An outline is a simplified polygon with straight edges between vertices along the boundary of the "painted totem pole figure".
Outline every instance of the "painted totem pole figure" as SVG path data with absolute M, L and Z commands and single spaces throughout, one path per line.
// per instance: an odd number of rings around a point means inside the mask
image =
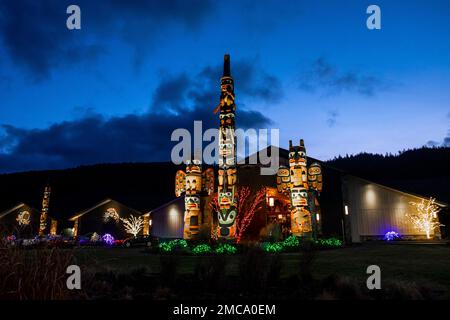
M 50 199 L 51 189 L 49 185 L 47 185 L 44 191 L 44 195 L 42 203 L 42 209 L 40 217 L 39 234 L 40 235 L 45 235 L 45 233 L 47 226 L 47 222 L 49 205 Z
M 306 151 L 303 139 L 300 139 L 300 146 L 293 146 L 291 141 L 289 141 L 289 158 L 290 178 L 291 186 L 290 190 L 291 204 L 291 230 L 294 235 L 309 235 L 312 231 L 312 226 L 311 215 L 308 209 L 308 197 L 307 166 Z
M 186 172 L 181 170 L 177 171 L 175 179 L 175 194 L 178 197 L 185 193 L 185 203 L 184 226 L 184 239 L 193 239 L 197 237 L 199 233 L 199 229 L 202 223 L 201 200 L 202 193 L 205 193 L 209 195 L 214 192 L 214 171 L 211 167 L 202 173 L 201 161 L 197 160 L 188 160 L 186 163 Z
M 220 103 L 213 113 L 220 111 L 219 116 L 220 121 L 219 134 L 219 158 L 218 162 L 219 166 L 219 171 L 218 202 L 219 207 L 218 218 L 218 237 L 226 239 L 234 239 L 236 231 L 236 222 L 238 202 L 237 193 L 237 177 L 236 154 L 235 131 L 235 115 L 236 105 L 235 107 L 234 83 L 231 76 L 230 59 L 230 55 L 224 55 L 224 66 L 223 75 L 221 78 L 221 90 Z
M 308 175 L 309 197 L 309 204 L 310 212 L 312 213 L 314 222 L 313 226 L 314 228 L 314 232 L 316 235 L 321 232 L 321 221 L 319 217 L 321 214 L 320 204 L 318 198 L 322 190 L 323 183 L 322 180 L 322 170 L 320 164 L 314 161 L 308 168 Z

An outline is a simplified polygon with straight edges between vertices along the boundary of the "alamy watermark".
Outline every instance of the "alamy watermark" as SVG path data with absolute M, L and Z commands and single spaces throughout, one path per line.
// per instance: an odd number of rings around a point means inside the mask
M 194 121 L 194 128 L 193 137 L 189 130 L 182 128 L 175 129 L 172 133 L 171 140 L 179 142 L 172 148 L 171 155 L 171 161 L 175 164 L 180 164 L 189 159 L 194 158 L 210 165 L 220 164 L 219 154 L 221 154 L 221 150 L 231 150 L 231 154 L 227 154 L 231 160 L 236 156 L 238 160 L 238 164 L 257 164 L 261 165 L 261 175 L 271 175 L 275 174 L 279 167 L 279 129 L 255 129 L 253 128 L 245 130 L 241 129 L 223 129 L 211 128 L 203 132 L 202 121 Z M 218 139 L 220 134 L 222 134 L 222 138 Z M 203 148 L 204 142 L 208 144 Z M 191 153 L 194 149 L 194 155 Z

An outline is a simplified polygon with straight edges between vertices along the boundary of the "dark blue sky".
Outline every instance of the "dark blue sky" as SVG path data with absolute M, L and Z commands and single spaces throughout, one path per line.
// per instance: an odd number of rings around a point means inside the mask
M 326 160 L 338 155 L 358 153 L 362 151 L 384 153 L 431 144 L 449 144 L 450 100 L 450 2 L 445 0 L 409 1 L 263 1 L 243 0 L 231 1 L 169 0 L 129 1 L 1 0 L 0 5 L 0 172 L 66 167 L 101 162 L 169 160 L 171 146 L 170 134 L 174 128 L 191 128 L 193 120 L 204 120 L 204 127 L 217 127 L 218 118 L 212 113 L 218 101 L 221 66 L 224 52 L 231 54 L 238 109 L 237 122 L 241 127 L 280 128 L 281 147 L 286 147 L 289 139 L 304 138 L 309 156 Z M 380 5 L 382 14 L 382 30 L 369 31 L 366 27 L 366 7 L 371 4 Z M 82 30 L 70 31 L 65 28 L 68 4 L 79 4 L 82 14 Z

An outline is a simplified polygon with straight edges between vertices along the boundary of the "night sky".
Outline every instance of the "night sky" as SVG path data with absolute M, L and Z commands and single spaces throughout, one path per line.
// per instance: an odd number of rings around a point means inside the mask
M 237 109 L 237 125 L 243 128 L 280 128 L 281 147 L 287 147 L 289 138 L 296 141 L 303 137 L 309 155 L 325 161 L 336 156 L 361 152 L 384 153 L 429 145 L 450 145 L 450 0 L 407 1 L 286 1 L 243 0 L 235 1 L 162 0 L 141 1 L 93 0 L 0 0 L 0 172 L 72 167 L 84 164 L 133 161 L 168 161 L 173 144 L 169 136 L 175 128 L 192 128 L 194 120 L 204 120 L 204 127 L 218 127 L 218 116 L 213 114 L 219 98 L 219 83 L 224 53 L 231 54 Z M 81 7 L 81 30 L 70 31 L 66 27 L 66 7 L 75 3 Z M 381 6 L 382 30 L 368 30 L 366 9 L 371 3 Z

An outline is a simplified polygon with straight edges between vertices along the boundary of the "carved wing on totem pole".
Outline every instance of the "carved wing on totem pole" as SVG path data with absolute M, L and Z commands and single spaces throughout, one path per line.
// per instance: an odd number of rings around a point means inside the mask
M 208 193 L 206 194 L 211 195 L 213 192 L 214 194 L 214 181 L 215 179 L 214 170 L 213 168 L 209 168 L 205 170 L 202 175 L 202 191 Z
M 179 169 L 176 173 L 175 180 L 175 193 L 176 197 L 178 197 L 182 195 L 186 190 L 186 174 L 184 171 L 180 170 Z
M 320 164 L 316 162 L 314 162 L 309 166 L 308 171 L 308 184 L 309 188 L 314 190 L 318 192 L 319 193 L 319 195 L 322 190 L 323 183 L 322 180 L 322 173 Z
M 289 170 L 287 167 L 281 166 L 280 167 L 277 172 L 277 189 L 279 193 L 288 194 L 291 186 L 290 175 Z

